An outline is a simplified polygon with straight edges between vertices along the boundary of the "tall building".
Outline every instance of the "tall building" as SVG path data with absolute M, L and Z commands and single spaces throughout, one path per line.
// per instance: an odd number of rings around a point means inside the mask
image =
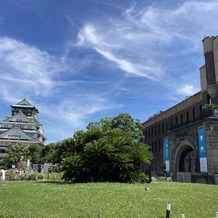
M 155 114 L 143 123 L 143 131 L 145 139 L 145 143 L 149 144 L 154 155 L 154 158 L 152 164 L 152 174 L 163 174 L 164 171 L 175 180 L 178 181 L 191 182 L 214 183 L 218 184 L 218 118 L 217 109 L 213 107 L 213 113 L 209 114 L 208 108 L 218 104 L 218 37 L 211 36 L 213 37 L 205 37 L 203 40 L 203 48 L 205 60 L 205 64 L 200 68 L 201 90 L 197 93 L 165 111 L 161 111 Z
M 35 106 L 31 105 L 25 98 L 23 100 L 14 105 L 11 105 L 12 111 L 11 115 L 7 116 L 8 117 L 4 120 L 0 121 L 0 155 L 3 155 L 8 144 L 15 143 L 19 143 L 26 144 L 24 145 L 28 146 L 31 144 L 38 144 L 44 146 L 46 142 L 46 139 L 44 135 L 43 126 L 37 119 L 38 110 Z

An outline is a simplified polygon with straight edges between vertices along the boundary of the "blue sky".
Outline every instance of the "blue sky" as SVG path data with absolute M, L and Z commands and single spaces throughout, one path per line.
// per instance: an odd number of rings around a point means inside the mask
M 5 119 L 11 112 L 10 105 L 21 101 L 24 97 L 39 109 L 38 119 L 44 126 L 45 135 L 48 142 L 56 142 L 72 136 L 75 131 L 85 128 L 89 122 L 98 121 L 102 118 L 116 116 L 120 113 L 128 113 L 135 119 L 139 119 L 142 123 L 158 111 L 163 111 L 200 90 L 199 68 L 205 63 L 202 51 L 202 40 L 204 36 L 217 35 L 218 25 L 218 1 L 214 0 L 201 1 L 183 0 L 94 0 L 0 0 L 0 120 Z

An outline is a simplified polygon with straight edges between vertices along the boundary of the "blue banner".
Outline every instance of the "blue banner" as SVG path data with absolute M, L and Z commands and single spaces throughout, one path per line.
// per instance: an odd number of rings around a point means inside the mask
M 198 129 L 198 143 L 199 149 L 200 165 L 200 172 L 204 172 L 206 173 L 208 172 L 207 165 L 207 160 L 206 143 L 206 134 L 205 129 L 206 128 L 202 127 Z
M 165 155 L 165 161 L 169 161 L 170 160 L 169 157 L 169 142 L 168 138 L 164 138 L 164 149 L 165 153 L 164 151 Z
M 203 127 L 201 128 L 198 129 L 198 134 L 199 150 L 199 154 L 200 158 L 205 158 L 207 157 L 206 150 L 206 139 L 205 128 Z

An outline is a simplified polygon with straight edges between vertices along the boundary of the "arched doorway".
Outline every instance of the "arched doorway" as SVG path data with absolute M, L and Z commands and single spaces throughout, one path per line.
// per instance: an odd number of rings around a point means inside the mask
M 183 147 L 183 149 L 181 151 L 179 156 L 178 157 L 178 164 L 177 168 L 179 172 L 199 172 L 199 159 L 197 154 L 194 149 L 190 146 L 186 145 L 188 146 Z
M 199 172 L 199 157 L 197 152 L 194 146 L 189 140 L 183 140 L 177 147 L 175 154 L 175 174 L 178 182 L 191 182 L 192 180 L 192 175 L 193 175 L 198 172 Z

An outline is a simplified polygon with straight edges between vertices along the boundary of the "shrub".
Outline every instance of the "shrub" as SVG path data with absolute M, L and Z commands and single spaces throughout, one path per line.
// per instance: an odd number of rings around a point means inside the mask
M 16 177 L 17 179 L 17 175 L 15 171 L 7 171 L 6 174 L 6 180 L 15 180 Z
M 51 173 L 44 173 L 43 177 L 47 180 L 59 181 L 62 180 L 63 173 L 60 173 L 55 172 Z

